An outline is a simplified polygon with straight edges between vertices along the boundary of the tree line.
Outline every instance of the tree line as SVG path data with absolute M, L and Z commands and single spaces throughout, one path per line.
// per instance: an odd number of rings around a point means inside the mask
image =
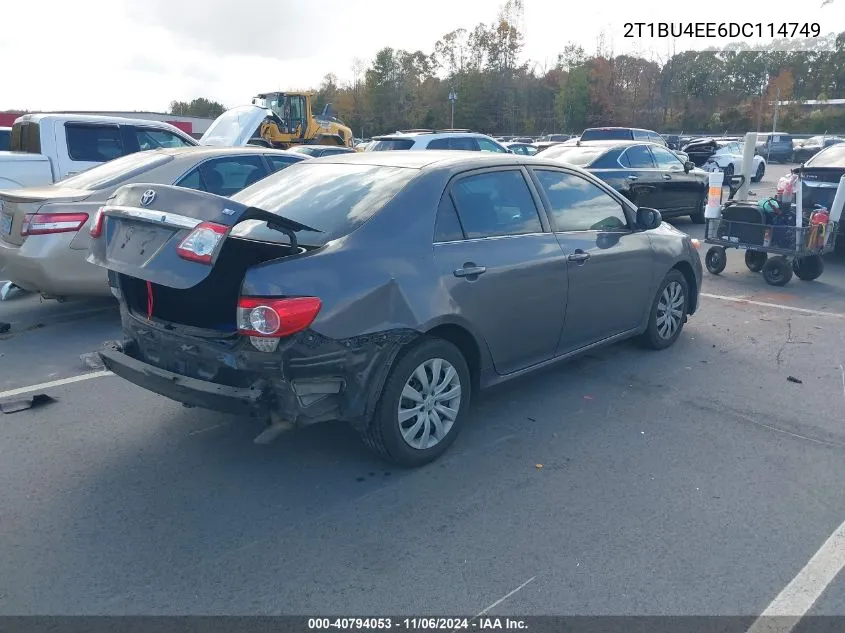
M 845 32 L 821 38 L 799 51 L 784 51 L 774 43 L 766 51 L 752 51 L 740 44 L 704 51 L 687 51 L 648 58 L 626 54 L 614 54 L 611 44 L 601 38 L 592 52 L 572 43 L 563 46 L 552 68 L 522 58 L 524 39 L 520 27 L 523 10 L 522 0 L 507 0 L 492 23 L 480 23 L 471 30 L 457 29 L 442 36 L 428 52 L 383 47 L 369 64 L 356 59 L 351 69 L 352 80 L 341 84 L 334 73 L 326 74 L 314 96 L 316 113 L 328 102 L 335 114 L 351 127 L 357 137 L 412 128 L 445 128 L 451 126 L 450 90 L 457 93 L 454 116 L 455 126 L 496 134 L 578 133 L 590 126 L 634 125 L 662 131 L 733 132 L 771 129 L 776 101 L 824 100 L 845 97 Z M 845 132 L 845 106 L 809 109 L 795 104 L 779 106 L 777 129 L 797 133 Z

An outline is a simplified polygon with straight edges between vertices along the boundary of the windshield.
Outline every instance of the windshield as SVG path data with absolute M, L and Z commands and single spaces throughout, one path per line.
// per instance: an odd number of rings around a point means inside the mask
M 224 146 L 232 146 L 237 145 L 238 138 L 243 131 L 244 127 L 250 124 L 255 117 L 256 110 L 255 106 L 243 106 L 226 111 L 215 120 L 204 134 L 201 141 L 203 145 Z
M 631 130 L 623 128 L 596 128 L 585 130 L 581 136 L 581 141 L 596 140 L 631 140 L 633 137 Z
M 349 233 L 378 211 L 419 172 L 415 169 L 342 163 L 313 163 L 305 160 L 245 189 L 231 198 L 235 201 L 279 215 L 322 231 L 318 233 L 303 231 L 297 236 L 303 244 L 318 246 Z M 238 224 L 232 232 L 233 236 L 262 240 L 268 230 L 264 221 L 249 220 Z
M 600 148 L 556 145 L 549 147 L 538 155 L 544 158 L 549 158 L 580 166 L 588 166 L 608 151 L 606 147 Z
M 832 167 L 845 169 L 845 144 L 839 144 L 830 146 L 811 157 L 804 165 L 808 167 Z
M 134 153 L 99 165 L 59 181 L 56 183 L 66 188 L 85 190 L 99 190 L 115 185 L 173 160 L 173 156 L 160 153 L 155 150 Z

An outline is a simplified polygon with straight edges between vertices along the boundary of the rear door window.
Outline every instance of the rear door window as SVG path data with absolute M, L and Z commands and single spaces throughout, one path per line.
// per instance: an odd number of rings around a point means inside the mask
M 110 126 L 75 123 L 65 123 L 65 129 L 68 153 L 71 160 L 89 162 L 106 162 L 126 154 L 119 127 L 115 125 Z
M 10 149 L 11 141 L 11 132 L 8 130 L 0 130 L 0 151 L 7 151 Z
M 633 130 L 629 137 L 630 139 L 631 135 L 634 140 L 651 140 L 650 136 L 648 132 L 643 130 Z
M 479 151 L 479 146 L 477 143 L 475 138 L 469 137 L 461 137 L 458 136 L 449 138 L 449 147 L 451 150 L 466 151 Z
M 643 145 L 635 145 L 628 148 L 620 157 L 620 163 L 625 167 L 633 169 L 654 169 L 656 166 L 652 155 L 647 146 Z
M 462 227 L 468 239 L 536 233 L 543 232 L 541 221 L 532 195 L 520 170 L 502 170 L 464 177 L 453 184 L 452 192 Z

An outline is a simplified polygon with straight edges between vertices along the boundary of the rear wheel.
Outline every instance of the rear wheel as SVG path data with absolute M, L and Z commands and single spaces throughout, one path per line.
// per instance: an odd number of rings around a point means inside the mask
M 723 171 L 724 176 L 723 181 L 723 185 L 729 185 L 730 181 L 734 174 L 734 168 L 732 162 L 725 167 Z
M 767 253 L 753 250 L 746 250 L 745 255 L 745 263 L 749 270 L 753 272 L 760 272 L 768 259 Z
M 690 215 L 691 220 L 695 224 L 705 224 L 705 216 L 706 196 L 701 200 L 698 211 Z
M 463 355 L 453 344 L 441 339 L 427 339 L 411 348 L 399 358 L 390 373 L 376 408 L 375 414 L 363 436 L 365 443 L 382 458 L 404 467 L 417 467 L 433 461 L 445 452 L 457 436 L 469 405 L 471 392 L 470 373 Z
M 725 269 L 727 261 L 726 252 L 723 247 L 713 246 L 707 252 L 705 256 L 705 265 L 707 269 L 711 274 L 718 275 Z
M 824 272 L 824 261 L 822 257 L 818 255 L 809 256 L 796 258 L 793 262 L 792 267 L 794 274 L 800 279 L 806 281 L 812 281 L 818 278 Z
M 768 259 L 762 269 L 762 273 L 765 281 L 771 285 L 778 286 L 784 286 L 790 281 L 793 275 L 793 270 L 786 258 L 780 256 L 776 256 Z
M 679 337 L 686 319 L 689 288 L 685 277 L 679 270 L 671 270 L 664 279 L 654 300 L 647 328 L 642 338 L 643 342 L 650 348 L 658 350 L 664 349 L 672 345 Z

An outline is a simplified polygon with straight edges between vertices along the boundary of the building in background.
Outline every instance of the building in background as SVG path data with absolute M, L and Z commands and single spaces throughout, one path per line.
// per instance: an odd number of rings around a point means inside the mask
M 208 128 L 214 119 L 175 115 L 171 114 L 150 112 L 120 111 L 52 111 L 55 113 L 95 115 L 121 117 L 162 121 L 168 123 L 198 139 Z M 5 111 L 0 113 L 0 127 L 11 127 L 15 119 L 30 112 L 16 111 Z

